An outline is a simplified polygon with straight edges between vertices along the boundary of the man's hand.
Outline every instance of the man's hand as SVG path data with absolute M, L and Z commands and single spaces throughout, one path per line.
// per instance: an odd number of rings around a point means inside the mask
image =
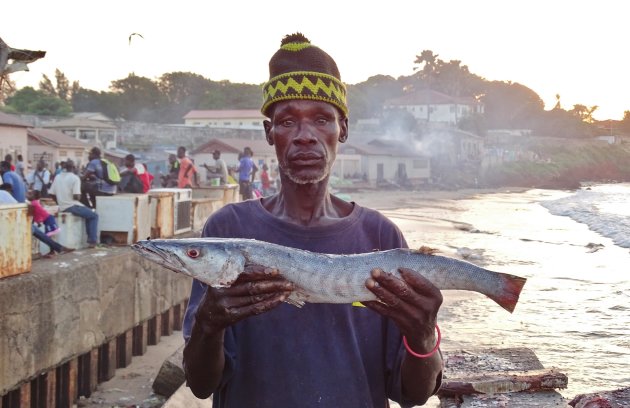
M 362 302 L 369 308 L 392 319 L 406 337 L 411 348 L 419 353 L 429 353 L 435 345 L 435 336 L 434 332 L 438 310 L 442 303 L 442 295 L 439 289 L 424 277 L 412 270 L 404 268 L 399 268 L 402 279 L 380 269 L 372 269 L 371 276 L 366 282 L 366 287 L 378 297 L 379 301 Z
M 294 288 L 293 284 L 280 276 L 278 270 L 267 268 L 257 265 L 247 265 L 244 272 L 240 274 L 237 280 L 229 288 L 216 288 L 208 287 L 206 294 L 196 314 L 196 321 L 206 333 L 216 333 L 248 317 L 266 312 L 276 307 L 289 296 Z

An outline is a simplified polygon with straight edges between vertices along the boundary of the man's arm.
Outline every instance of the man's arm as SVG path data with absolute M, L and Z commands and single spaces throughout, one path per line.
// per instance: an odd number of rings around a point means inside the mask
M 440 291 L 429 280 L 411 270 L 402 268 L 400 270 L 402 279 L 378 269 L 372 271 L 371 278 L 366 281 L 366 285 L 381 301 L 363 302 L 366 306 L 393 320 L 407 340 L 409 348 L 419 354 L 429 354 L 436 345 L 435 327 L 439 308 L 443 299 Z M 407 352 L 402 363 L 401 371 L 402 395 L 405 402 L 410 402 L 416 405 L 423 405 L 440 387 L 443 364 L 441 354 L 437 352 L 426 358 L 416 357 Z
M 251 182 L 253 183 L 255 179 L 255 176 L 258 170 L 258 168 L 254 162 L 252 160 L 252 167 Z
M 263 313 L 274 308 L 290 295 L 293 288 L 293 284 L 280 277 L 278 271 L 259 266 L 253 265 L 247 267 L 234 284 L 228 288 L 215 288 L 209 287 L 196 312 L 190 338 L 184 349 L 183 357 L 185 374 L 188 386 L 196 397 L 206 399 L 219 387 L 225 364 L 225 358 L 223 345 L 225 329 L 245 318 Z

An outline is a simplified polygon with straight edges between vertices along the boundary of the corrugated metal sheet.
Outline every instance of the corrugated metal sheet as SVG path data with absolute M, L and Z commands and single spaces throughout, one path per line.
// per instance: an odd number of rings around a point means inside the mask
M 0 278 L 11 276 L 30 271 L 32 259 L 31 250 L 31 219 L 28 214 L 28 206 L 25 204 L 11 204 L 9 205 L 0 205 Z

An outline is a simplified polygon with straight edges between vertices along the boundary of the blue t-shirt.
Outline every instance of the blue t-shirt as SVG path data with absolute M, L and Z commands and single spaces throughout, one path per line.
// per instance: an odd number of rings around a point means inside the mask
M 240 159 L 239 166 L 239 181 L 250 181 L 250 176 L 252 172 L 255 165 L 252 158 L 248 156 L 245 156 Z
M 117 190 L 115 185 L 110 185 L 104 180 L 103 167 L 100 159 L 92 159 L 86 167 L 86 171 L 95 175 L 97 179 L 98 191 L 111 194 L 115 194 Z
M 276 408 L 297 407 L 387 407 L 388 398 L 402 403 L 400 369 L 404 353 L 400 332 L 392 321 L 365 307 L 334 304 L 307 304 L 301 308 L 283 304 L 269 312 L 246 319 L 228 328 L 224 336 L 225 366 L 220 386 L 213 396 L 213 406 L 222 408 L 237 407 L 272 407 Z M 317 227 L 304 227 L 279 220 L 264 209 L 259 199 L 227 205 L 209 217 L 202 236 L 252 238 L 287 246 L 325 253 L 350 254 L 406 247 L 406 243 L 399 229 L 380 213 L 355 205 L 350 215 L 329 226 Z M 205 284 L 194 281 L 183 328 L 184 338 L 188 341 L 198 305 L 206 290 Z
M 26 200 L 26 187 L 21 177 L 16 173 L 12 171 L 8 171 L 3 174 L 2 177 L 3 182 L 12 186 L 12 196 L 20 203 L 24 203 Z

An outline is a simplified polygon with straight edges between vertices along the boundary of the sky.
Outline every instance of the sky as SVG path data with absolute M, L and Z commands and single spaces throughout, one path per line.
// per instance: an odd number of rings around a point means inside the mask
M 108 89 L 111 81 L 124 78 L 130 73 L 155 79 L 167 72 L 183 71 L 196 73 L 213 80 L 261 84 L 268 79 L 268 62 L 284 35 L 299 31 L 336 59 L 344 82 L 354 85 L 378 74 L 397 76 L 413 74 L 415 56 L 430 49 L 443 60 L 460 60 L 474 73 L 489 80 L 518 82 L 535 91 L 545 103 L 545 109 L 552 109 L 559 93 L 563 109 L 570 109 L 576 104 L 598 107 L 594 115 L 597 120 L 622 119 L 624 111 L 630 110 L 630 54 L 628 50 L 630 2 L 622 0 L 442 0 L 436 1 L 414 0 L 363 1 L 323 0 L 308 2 L 277 0 L 181 0 L 175 1 L 141 0 L 80 1 L 76 0 L 6 0 L 1 9 L 0 36 L 10 47 L 47 51 L 46 57 L 30 64 L 30 71 L 14 73 L 11 77 L 19 87 L 37 86 L 44 73 L 52 79 L 57 67 L 72 81 L 79 81 L 82 87 L 99 91 Z

